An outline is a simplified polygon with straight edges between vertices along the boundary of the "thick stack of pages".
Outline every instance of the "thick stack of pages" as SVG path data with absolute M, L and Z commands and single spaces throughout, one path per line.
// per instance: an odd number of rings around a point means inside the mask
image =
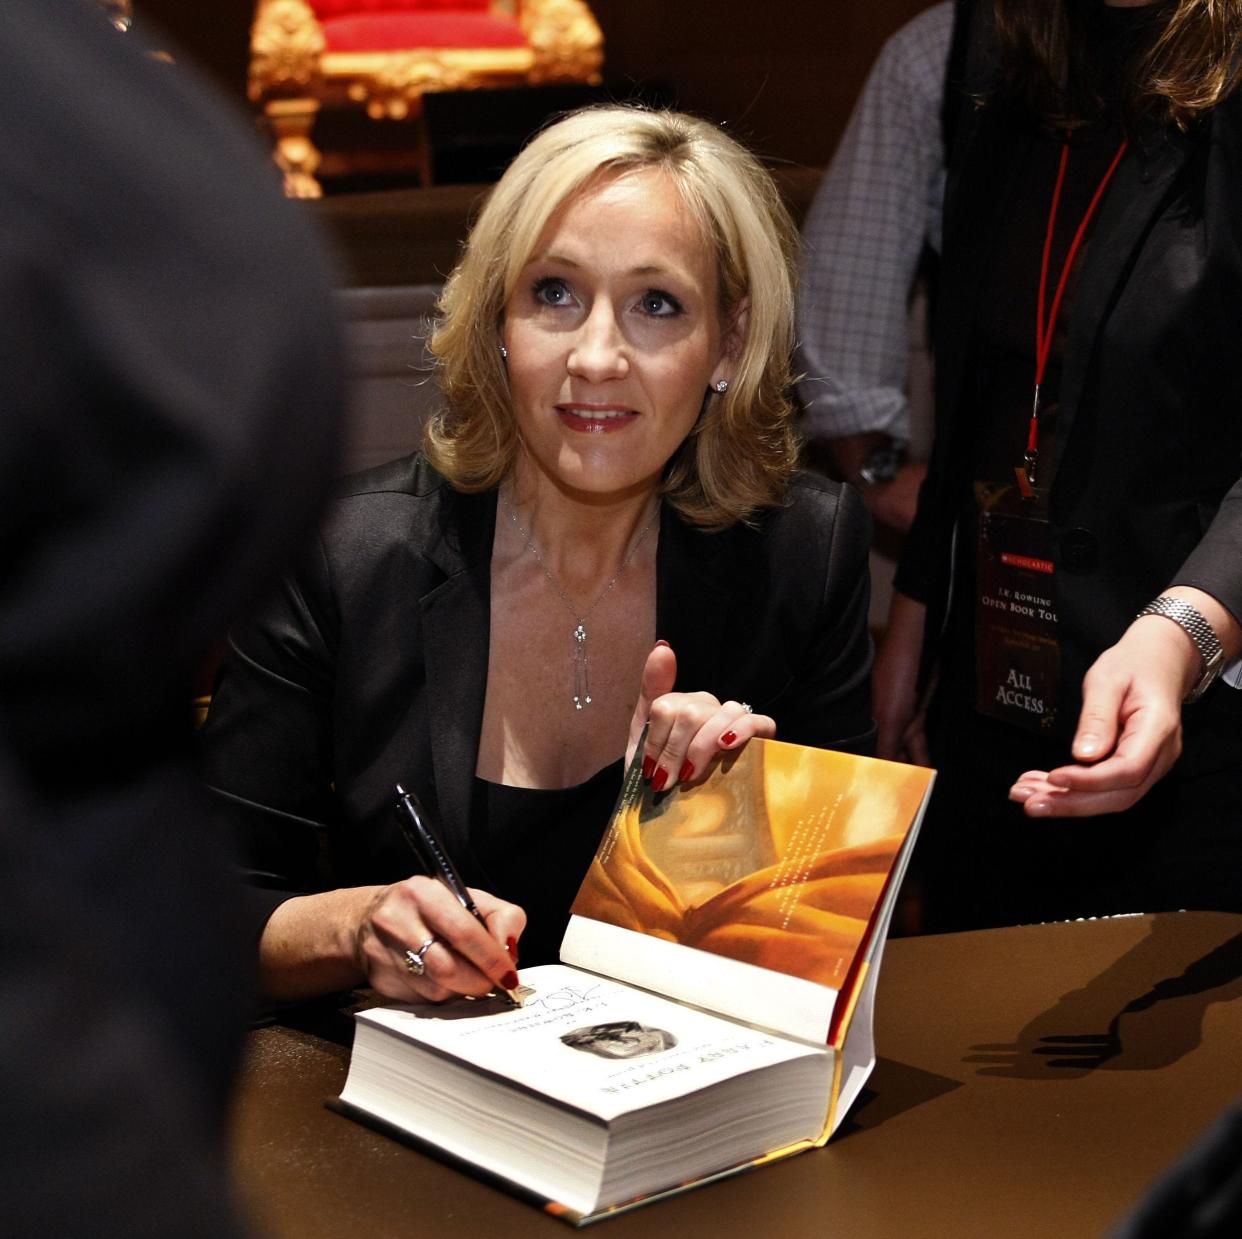
M 819 1137 L 828 1106 L 833 1064 L 825 1049 L 771 1036 L 638 990 L 554 965 L 526 970 L 522 980 L 537 992 L 523 1009 L 497 998 L 459 1010 L 374 1010 L 360 1016 L 345 1101 L 581 1215 L 735 1165 L 774 1147 Z
M 339 1107 L 495 1177 L 570 1221 L 582 1220 L 822 1143 L 829 1137 L 873 1067 L 872 1008 L 879 961 L 893 906 L 933 778 L 929 770 L 770 741 L 753 741 L 697 787 L 654 796 L 631 768 L 611 823 L 576 901 L 558 965 L 523 970 L 521 981 L 533 991 L 522 1009 L 504 999 L 380 1008 L 359 1014 L 349 1077 Z

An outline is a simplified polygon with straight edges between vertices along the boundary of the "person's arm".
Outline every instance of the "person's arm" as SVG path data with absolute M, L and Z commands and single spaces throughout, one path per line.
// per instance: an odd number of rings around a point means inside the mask
M 522 909 L 478 890 L 470 892 L 487 924 L 487 929 L 465 911 L 442 883 L 421 875 L 384 887 L 349 888 L 290 898 L 275 908 L 260 938 L 260 983 L 266 997 L 277 1002 L 296 1001 L 366 984 L 385 997 L 406 1001 L 418 998 L 436 1001 L 460 994 L 483 995 L 498 986 L 507 990 L 517 989 L 516 945 L 527 920 Z M 406 964 L 406 951 L 416 951 L 430 940 L 434 945 L 424 953 L 424 972 L 415 976 Z
M 1199 649 L 1183 628 L 1163 615 L 1146 615 L 1133 621 L 1120 640 L 1097 658 L 1084 679 L 1082 708 L 1071 751 L 1077 763 L 1050 771 L 1025 771 L 1012 787 L 1009 798 L 1023 803 L 1025 814 L 1034 817 L 1080 817 L 1121 811 L 1135 804 L 1167 772 L 1181 753 L 1182 704 L 1201 676 L 1204 665 Z M 1196 587 L 1177 585 L 1165 590 L 1161 596 L 1181 599 L 1199 611 L 1215 632 L 1229 662 L 1242 653 L 1242 625 L 1216 597 Z
M 799 302 L 800 366 L 806 373 L 798 388 L 807 412 L 804 427 L 810 441 L 829 453 L 840 476 L 857 483 L 870 448 L 888 442 L 908 443 L 910 435 L 907 387 L 909 293 L 924 245 L 938 249 L 944 174 L 940 118 L 953 8 L 944 3 L 919 16 L 890 39 L 877 60 L 806 220 Z M 921 470 L 907 463 L 893 481 L 866 486 L 864 498 L 878 519 L 904 530 L 910 523 Z
M 1119 641 L 1100 655 L 1083 680 L 1083 704 L 1071 752 L 1076 762 L 1049 772 L 1027 771 L 1016 780 L 1009 794 L 1032 817 L 1074 817 L 1121 811 L 1136 803 L 1173 765 L 1181 751 L 1183 701 L 1203 671 L 1200 652 L 1186 632 L 1165 616 L 1149 615 L 1133 620 Z M 1205 533 L 1162 596 L 1180 598 L 1196 608 L 1213 629 L 1229 662 L 1242 655 L 1242 508 L 1241 479 L 1226 494 Z M 1217 686 L 1212 692 L 1237 691 Z
M 891 760 L 903 760 L 925 765 L 930 763 L 924 723 L 924 706 L 918 688 L 926 618 L 926 605 L 894 589 L 891 602 L 888 623 L 877 654 L 874 676 L 875 707 L 877 724 L 877 756 Z
M 266 915 L 279 897 L 319 889 L 320 838 L 340 814 L 332 783 L 333 751 L 333 698 L 337 620 L 323 540 L 317 537 L 250 619 L 233 630 L 217 674 L 208 716 L 199 735 L 204 780 L 220 799 L 237 835 L 244 872 L 255 889 L 256 914 Z
M 879 432 L 868 432 L 834 438 L 822 446 L 828 451 L 832 464 L 832 471 L 849 481 L 857 488 L 873 517 L 878 523 L 904 534 L 911 528 L 917 508 L 919 492 L 927 471 L 926 462 L 902 460 L 891 479 L 873 478 L 872 469 L 876 451 L 901 451 L 890 436 Z
M 318 540 L 256 618 L 233 635 L 203 732 L 205 777 L 226 805 L 242 837 L 244 856 L 252 881 L 264 888 L 253 891 L 261 989 L 266 1000 L 297 1001 L 365 984 L 391 999 L 441 999 L 457 993 L 482 994 L 496 985 L 514 989 L 513 961 L 526 918 L 521 909 L 478 891 L 474 896 L 489 925 L 485 931 L 438 882 L 418 875 L 390 885 L 322 890 L 319 839 L 341 812 L 331 781 L 333 743 L 332 724 L 338 622 L 327 556 Z M 431 937 L 437 942 L 426 954 L 425 972 L 415 975 L 406 965 L 405 951 L 417 951 Z

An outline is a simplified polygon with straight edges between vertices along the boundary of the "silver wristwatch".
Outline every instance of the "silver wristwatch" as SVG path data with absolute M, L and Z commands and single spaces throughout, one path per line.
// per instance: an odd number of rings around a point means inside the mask
M 857 485 L 866 486 L 891 482 L 895 479 L 905 459 L 906 449 L 904 444 L 890 440 L 870 449 L 854 480 Z
M 1136 616 L 1161 615 L 1171 620 L 1185 631 L 1201 655 L 1203 666 L 1200 678 L 1184 699 L 1186 703 L 1196 702 L 1219 676 L 1225 664 L 1224 649 L 1215 631 L 1205 617 L 1193 605 L 1180 599 L 1162 595 L 1146 605 Z

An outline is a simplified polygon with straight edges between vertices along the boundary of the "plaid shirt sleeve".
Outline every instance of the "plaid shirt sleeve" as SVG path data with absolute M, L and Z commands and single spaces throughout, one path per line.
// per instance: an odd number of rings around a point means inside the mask
M 812 440 L 880 430 L 903 442 L 909 440 L 909 410 L 905 391 L 909 350 L 907 312 L 910 289 L 925 242 L 939 250 L 944 171 L 941 111 L 954 8 L 946 1 L 926 10 L 888 39 L 875 63 L 806 220 L 799 300 L 799 392 L 806 410 L 803 430 Z

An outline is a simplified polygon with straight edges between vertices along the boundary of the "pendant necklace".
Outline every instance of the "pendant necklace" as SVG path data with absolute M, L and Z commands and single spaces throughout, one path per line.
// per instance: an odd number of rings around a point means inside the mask
M 575 626 L 572 632 L 574 659 L 573 692 L 572 698 L 575 709 L 580 710 L 592 703 L 589 680 L 587 621 L 603 600 L 610 592 L 625 569 L 656 523 L 660 511 L 659 505 L 625 556 L 616 573 L 586 610 L 580 612 L 552 575 L 530 533 L 522 526 L 504 493 L 500 492 L 499 497 L 512 523 L 549 582 L 574 620 Z

